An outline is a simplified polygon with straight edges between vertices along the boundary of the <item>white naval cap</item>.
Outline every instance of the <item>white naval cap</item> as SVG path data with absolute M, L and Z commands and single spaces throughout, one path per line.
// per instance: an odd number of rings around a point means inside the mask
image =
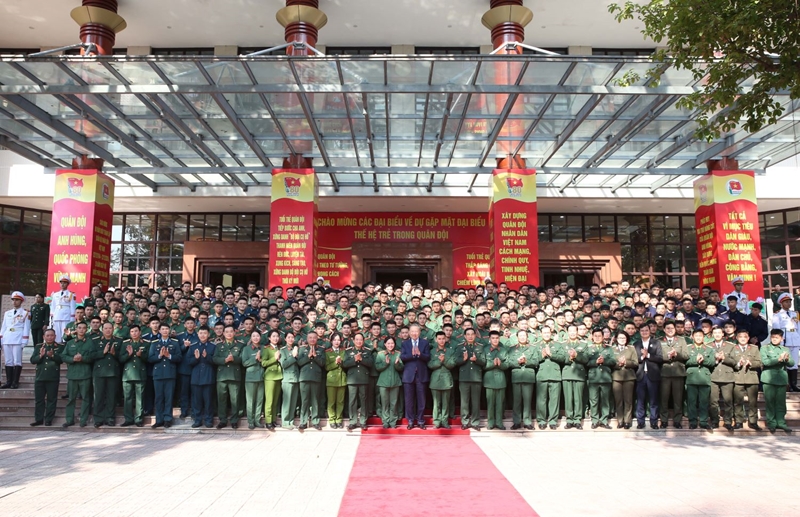
M 64 274 L 66 275 L 62 275 L 59 279 L 59 282 L 64 282 L 62 281 L 71 282 L 69 275 Z
M 777 301 L 779 304 L 782 303 L 783 300 L 787 299 L 791 300 L 791 295 L 787 293 L 783 293 L 778 297 Z
M 19 299 L 23 301 L 25 300 L 25 297 L 23 293 L 19 291 L 14 291 L 11 296 L 12 299 Z
M 324 278 L 322 276 L 318 276 L 320 277 L 317 277 L 316 282 L 323 281 L 324 283 Z
M 743 284 L 744 282 L 744 281 L 743 277 L 739 276 L 737 276 L 730 282 L 735 285 L 735 284 L 739 283 Z

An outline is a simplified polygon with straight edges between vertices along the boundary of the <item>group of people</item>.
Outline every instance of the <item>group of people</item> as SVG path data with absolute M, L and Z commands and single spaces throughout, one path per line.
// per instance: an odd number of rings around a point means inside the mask
M 309 286 L 263 289 L 253 283 L 235 289 L 198 285 L 101 291 L 98 286 L 79 304 L 64 276 L 61 290 L 52 294 L 49 320 L 31 325 L 33 311 L 45 302 L 38 297 L 29 315 L 20 309 L 23 293 L 14 293 L 15 310 L 6 313 L 1 332 L 9 388 L 19 381 L 17 355 L 13 350 L 11 371 L 6 342 L 27 341 L 32 330 L 42 330 L 30 360 L 36 365 L 34 425 L 53 425 L 62 362 L 66 364 L 67 389 L 66 428 L 75 424 L 75 400 L 82 398 L 78 424 L 85 427 L 92 413 L 94 426 L 115 425 L 115 406 L 124 405 L 124 426 L 142 426 L 145 414 L 155 416 L 154 428 L 172 426 L 174 405 L 180 408 L 180 418 L 192 417 L 192 427 L 211 427 L 216 413 L 218 430 L 246 419 L 249 428 L 321 429 L 321 419 L 327 415 L 329 427 L 354 429 L 372 424 L 393 429 L 405 415 L 407 428 L 426 428 L 425 408 L 431 408 L 434 428 L 449 428 L 451 423 L 478 430 L 484 399 L 488 429 L 504 429 L 504 414 L 511 409 L 512 429 L 557 428 L 563 400 L 566 428 L 581 429 L 588 409 L 592 428 L 610 428 L 610 418 L 615 414 L 618 429 L 646 428 L 682 427 L 685 410 L 690 428 L 741 428 L 759 429 L 757 403 L 759 389 L 764 389 L 767 429 L 792 432 L 786 423 L 786 390 L 797 391 L 798 319 L 789 294 L 779 296 L 771 332 L 760 302 L 750 302 L 742 291 L 743 279 L 735 278 L 733 291 L 724 297 L 710 288 L 647 288 L 624 282 L 578 289 L 565 283 L 538 289 L 527 285 L 515 291 L 489 281 L 473 289 L 424 289 L 407 281 L 397 288 L 373 284 L 334 290 L 321 278 Z

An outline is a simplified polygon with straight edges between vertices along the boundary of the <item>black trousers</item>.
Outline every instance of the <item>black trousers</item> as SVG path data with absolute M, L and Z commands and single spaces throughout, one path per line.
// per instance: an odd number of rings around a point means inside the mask
M 416 422 L 418 424 L 424 423 L 423 416 L 426 401 L 425 388 L 425 384 L 416 378 L 413 383 L 404 383 L 405 415 L 409 424 Z
M 644 426 L 645 420 L 645 404 L 649 401 L 649 410 L 651 426 L 655 427 L 658 421 L 659 413 L 659 395 L 660 379 L 656 380 L 651 380 L 645 375 L 641 381 L 637 381 L 636 385 L 637 403 L 636 413 L 637 423 Z

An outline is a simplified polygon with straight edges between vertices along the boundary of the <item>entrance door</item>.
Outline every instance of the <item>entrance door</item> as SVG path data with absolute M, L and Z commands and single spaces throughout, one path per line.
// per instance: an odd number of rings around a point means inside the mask
M 220 285 L 234 288 L 240 285 L 247 287 L 248 283 L 255 282 L 257 286 L 264 286 L 263 268 L 256 268 L 243 266 L 239 267 L 213 266 L 205 268 L 205 283 L 215 286 Z
M 372 266 L 373 277 L 372 281 L 383 286 L 387 285 L 391 285 L 395 287 L 401 287 L 405 279 L 411 281 L 412 285 L 421 285 L 424 287 L 430 287 L 429 271 L 418 269 L 384 269 L 379 266 Z
M 583 273 L 561 272 L 546 271 L 542 273 L 542 286 L 554 286 L 564 282 L 571 286 L 589 288 L 594 282 L 594 273 Z

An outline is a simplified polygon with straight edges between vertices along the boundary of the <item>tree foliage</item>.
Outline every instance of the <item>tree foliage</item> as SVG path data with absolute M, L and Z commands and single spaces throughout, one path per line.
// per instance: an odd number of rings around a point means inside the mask
M 800 8 L 797 0 L 652 0 L 647 3 L 638 3 L 628 0 L 623 5 L 611 4 L 609 10 L 619 22 L 636 19 L 643 23 L 642 35 L 662 46 L 653 57 L 660 63 L 671 63 L 675 68 L 690 70 L 698 82 L 698 91 L 679 100 L 679 106 L 698 112 L 698 138 L 711 139 L 734 129 L 739 125 L 751 133 L 777 121 L 786 110 L 785 104 L 773 96 L 777 93 L 788 94 L 791 99 L 800 98 Z M 647 72 L 652 84 L 657 84 L 664 68 L 657 65 Z M 640 78 L 631 72 L 623 81 L 631 82 Z

